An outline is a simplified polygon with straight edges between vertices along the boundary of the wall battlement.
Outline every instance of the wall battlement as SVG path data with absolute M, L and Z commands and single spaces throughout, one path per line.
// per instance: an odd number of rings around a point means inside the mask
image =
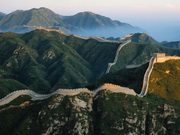
M 15 91 L 9 94 L 0 100 L 0 106 L 3 105 L 7 104 L 16 98 L 22 95 L 29 95 L 32 99 L 33 100 L 43 100 L 48 98 L 52 96 L 57 94 L 68 95 L 76 95 L 82 92 L 89 93 L 93 95 L 94 96 L 100 91 L 105 89 L 116 93 L 123 93 L 133 95 L 137 95 L 134 91 L 134 90 L 124 87 L 121 87 L 121 86 L 108 83 L 106 83 L 97 89 L 93 91 L 91 91 L 86 88 L 68 89 L 59 89 L 49 94 L 40 94 L 33 92 L 35 91 L 27 90 L 21 90 Z M 139 95 L 141 97 L 145 96 L 147 94 L 149 82 L 149 79 L 154 66 L 154 63 L 160 63 L 164 62 L 168 60 L 180 60 L 180 57 L 176 56 L 165 56 L 165 54 L 160 54 L 158 53 L 154 54 L 153 55 L 149 63 L 149 65 L 144 76 L 143 85 L 141 92 Z M 116 53 L 116 57 L 113 63 L 110 64 L 115 64 L 117 61 L 117 57 L 118 55 Z M 123 46 L 129 43 L 131 41 L 127 41 Z M 122 49 L 122 46 L 121 47 Z
M 156 63 L 162 63 L 169 60 L 180 60 L 180 57 L 176 56 L 163 56 L 165 57 L 160 57 L 156 58 Z
M 110 84 L 104 84 L 103 87 L 93 91 L 91 91 L 86 88 L 69 89 L 59 89 L 49 94 L 39 94 L 31 90 L 21 90 L 15 91 L 11 93 L 4 97 L 5 98 L 0 99 L 0 106 L 4 105 L 9 103 L 18 97 L 23 95 L 27 95 L 31 97 L 31 100 L 43 100 L 49 98 L 54 95 L 60 94 L 63 95 L 67 95 L 71 96 L 76 95 L 82 93 L 88 93 L 93 95 L 91 96 L 94 96 L 100 91 L 105 89 L 111 91 L 111 92 L 122 93 L 134 95 L 136 95 L 136 93 L 132 90 L 129 92 L 123 91 L 122 88 L 128 90 L 130 89 L 123 87 L 122 87 L 118 85 Z

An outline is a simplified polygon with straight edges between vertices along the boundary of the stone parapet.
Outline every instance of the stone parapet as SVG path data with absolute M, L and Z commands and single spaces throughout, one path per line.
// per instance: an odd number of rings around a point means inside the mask
M 162 63 L 168 60 L 180 60 L 180 57 L 176 56 L 165 56 L 165 53 L 154 53 L 152 56 L 151 61 L 150 59 L 149 65 L 145 73 L 143 81 L 143 85 L 141 91 L 142 92 L 138 95 L 141 97 L 145 96 L 147 94 L 148 90 L 149 83 L 149 79 L 155 63 Z

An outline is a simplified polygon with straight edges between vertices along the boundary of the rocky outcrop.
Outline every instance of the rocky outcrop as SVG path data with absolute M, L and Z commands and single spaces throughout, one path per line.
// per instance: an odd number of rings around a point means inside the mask
M 178 134 L 180 131 L 178 126 L 178 122 L 180 118 L 180 109 L 165 103 L 157 103 L 155 104 L 139 97 L 125 94 L 116 93 L 106 90 L 99 91 L 94 97 L 91 93 L 81 93 L 72 96 L 59 94 L 54 95 L 49 98 L 44 100 L 38 101 L 25 100 L 24 97 L 20 97 L 16 103 L 4 106 L 0 106 L 0 134 L 25 134 L 34 135 L 32 134 L 41 135 L 48 135 L 55 134 L 64 135 L 62 134 L 70 135 L 74 134 L 81 135 L 94 135 L 109 134 L 118 135 L 122 134 L 127 135 L 131 134 L 134 135 L 167 134 Z
M 104 93 L 99 94 L 97 98 L 95 98 L 94 103 L 94 110 L 98 115 L 96 116 L 97 122 L 96 127 L 97 134 L 108 134 L 112 133 L 117 135 L 121 134 L 128 135 L 153 135 L 158 134 L 156 135 L 163 134 L 161 135 L 170 134 L 179 134 L 180 131 L 178 127 L 178 121 L 180 118 L 180 114 L 179 116 L 180 109 L 177 109 L 177 108 L 167 104 L 153 104 L 153 103 L 140 100 L 133 98 L 129 96 L 125 96 L 118 94 L 112 94 L 106 93 L 102 92 Z

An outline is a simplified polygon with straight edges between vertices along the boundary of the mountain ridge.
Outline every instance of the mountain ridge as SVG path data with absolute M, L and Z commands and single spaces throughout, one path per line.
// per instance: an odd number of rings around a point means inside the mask
M 123 37 L 118 38 L 110 37 L 106 39 L 111 40 L 117 41 L 124 42 L 128 40 L 131 40 L 132 42 L 143 43 L 143 42 L 146 43 L 155 44 L 159 45 L 160 43 L 154 39 L 154 38 L 150 36 L 146 33 L 132 33 L 129 35 L 127 35 Z
M 107 41 L 102 39 L 90 38 L 82 38 L 78 36 L 70 35 L 65 34 L 56 30 L 38 29 L 28 33 L 22 34 L 18 34 L 10 32 L 4 33 L 0 33 L 0 74 L 1 72 L 0 80 L 3 84 L 0 88 L 2 92 L 0 96 L 2 97 L 8 93 L 13 91 L 16 89 L 21 89 L 28 88 L 40 93 L 47 93 L 51 91 L 55 90 L 59 88 L 72 88 L 85 87 L 90 84 L 95 82 L 99 78 L 103 76 L 107 70 L 108 66 L 108 63 L 112 63 L 116 57 L 117 61 L 115 65 L 111 67 L 110 72 L 115 72 L 126 67 L 126 65 L 133 64 L 140 64 L 147 61 L 151 58 L 151 54 L 159 52 L 159 53 L 163 52 L 169 55 L 175 55 L 180 56 L 180 50 L 167 48 L 153 44 L 145 43 L 131 42 L 129 43 L 121 49 L 118 56 L 116 56 L 117 50 L 123 43 Z M 13 82 L 13 88 L 8 87 L 8 84 Z
M 5 32 L 10 31 L 20 33 L 28 32 L 35 29 L 31 26 L 41 26 L 46 28 L 57 29 L 61 30 L 66 33 L 70 34 L 74 34 L 86 36 L 97 36 L 101 37 L 106 36 L 106 37 L 111 34 L 115 36 L 119 36 L 127 34 L 130 32 L 132 33 L 133 32 L 142 31 L 140 28 L 134 27 L 129 24 L 125 23 L 121 23 L 120 21 L 115 21 L 107 17 L 97 14 L 90 12 L 81 12 L 71 16 L 64 16 L 57 14 L 49 9 L 43 7 L 41 8 L 33 8 L 29 10 L 18 10 L 6 15 L 1 19 L 0 24 L 0 30 L 5 31 Z M 105 36 L 105 31 L 109 30 L 109 34 Z M 23 26 L 25 25 L 29 27 L 28 28 Z
M 51 27 L 56 24 L 60 23 L 60 21 L 62 17 L 60 15 L 56 14 L 52 11 L 46 8 L 38 8 L 40 9 L 32 8 L 34 9 L 26 10 L 18 10 L 7 15 L 3 17 L 1 21 L 0 22 L 0 28 L 5 31 L 17 31 L 18 29 L 22 29 L 23 32 L 24 25 L 31 26 L 36 26 Z M 32 27 L 31 29 L 33 29 Z
M 161 45 L 165 47 L 177 49 L 180 49 L 180 41 L 174 41 L 172 42 L 162 42 Z
M 171 59 L 173 60 L 168 60 L 162 63 L 155 63 L 151 75 L 150 73 L 149 84 L 147 94 L 147 96 L 152 93 L 161 97 L 176 104 L 180 104 L 180 93 L 179 95 L 180 85 L 179 77 L 180 71 L 180 60 L 175 60 Z M 111 83 L 122 86 L 127 87 L 134 89 L 136 93 L 140 93 L 143 85 L 143 80 L 145 73 L 146 70 L 148 66 L 148 63 L 145 64 L 139 67 L 127 69 L 122 69 L 116 72 L 108 74 L 104 76 L 99 80 L 97 82 L 96 87 L 104 83 Z
M 0 13 L 0 21 L 6 14 L 2 12 L 1 12 Z
M 1 33 L 0 37 L 0 46 L 1 50 L 0 61 L 0 65 L 1 79 L 13 79 L 31 88 L 38 91 L 40 89 L 47 93 L 50 90 L 61 88 L 76 88 L 84 85 L 98 77 L 102 75 L 105 71 L 107 67 L 107 63 L 111 61 L 114 57 L 107 57 L 106 52 L 113 56 L 119 44 L 120 43 L 100 42 L 94 39 L 82 39 L 78 37 L 74 37 L 73 35 L 65 35 L 56 31 L 47 31 L 43 29 L 39 29 L 28 33 L 23 34 L 7 33 Z M 6 87 L 7 91 L 11 91 L 4 83 L 2 90 Z M 17 84 L 17 88 L 24 85 Z M 5 55 L 8 53 L 10 55 Z

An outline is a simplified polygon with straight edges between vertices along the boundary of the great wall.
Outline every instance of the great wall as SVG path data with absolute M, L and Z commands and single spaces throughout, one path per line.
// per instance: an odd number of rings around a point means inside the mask
M 33 92 L 35 91 L 29 90 L 21 90 L 15 91 L 11 93 L 4 97 L 5 98 L 0 99 L 0 106 L 4 105 L 9 103 L 18 97 L 23 95 L 27 95 L 31 97 L 31 100 L 43 100 L 49 98 L 54 95 L 60 94 L 63 95 L 67 95 L 71 96 L 76 95 L 80 93 L 88 93 L 92 94 L 93 97 L 95 97 L 99 91 L 106 90 L 108 90 L 115 93 L 123 93 L 131 95 L 136 95 L 136 93 L 131 89 L 124 87 L 107 83 L 97 89 L 93 91 L 91 91 L 86 88 L 70 89 L 59 89 L 53 92 L 54 93 L 46 94 L 40 94 Z
M 152 72 L 155 61 L 155 59 L 153 56 L 150 60 L 149 65 L 146 71 L 144 76 L 142 89 L 140 94 L 138 95 L 141 97 L 145 96 L 147 93 L 148 88 L 149 84 L 149 80 L 151 73 Z
M 180 60 L 180 57 L 176 56 L 165 56 L 165 54 L 163 53 L 154 53 L 152 56 L 152 57 L 149 62 L 149 65 L 146 71 L 144 76 L 142 89 L 140 93 L 140 94 L 135 93 L 133 89 L 130 89 L 126 87 L 120 87 L 122 86 L 106 83 L 93 91 L 88 90 L 87 88 L 69 89 L 59 89 L 49 94 L 38 94 L 31 90 L 21 90 L 15 91 L 9 94 L 0 100 L 0 106 L 4 105 L 9 103 L 18 97 L 22 95 L 27 95 L 31 97 L 31 100 L 43 100 L 51 97 L 51 96 L 59 94 L 64 95 L 70 95 L 68 96 L 76 95 L 83 92 L 84 93 L 89 93 L 93 95 L 95 97 L 99 91 L 106 90 L 108 90 L 114 93 L 123 93 L 131 95 L 138 95 L 139 97 L 143 97 L 147 94 L 148 90 L 149 83 L 149 79 L 155 63 L 160 63 L 165 62 L 165 61 L 174 59 L 175 60 Z M 106 73 L 109 73 L 110 70 L 112 65 L 115 65 L 118 59 L 118 57 L 119 53 L 123 46 L 127 45 L 130 41 L 128 41 L 119 46 L 116 52 L 115 58 L 113 63 L 109 63 L 108 65 L 109 65 L 107 70 Z M 143 63 L 142 64 L 130 66 L 125 68 L 132 68 L 141 66 Z M 144 64 L 147 63 L 146 61 Z
M 91 91 L 85 88 L 71 89 L 59 89 L 53 92 L 54 93 L 46 94 L 40 94 L 33 92 L 35 91 L 29 90 L 21 90 L 15 91 L 11 93 L 4 97 L 5 98 L 0 99 L 0 106 L 7 104 L 12 101 L 18 97 L 22 95 L 26 95 L 30 96 L 32 100 L 43 100 L 48 98 L 52 96 L 57 94 L 68 95 L 76 95 L 82 92 L 90 93 L 94 96 L 96 96 L 97 93 L 102 90 L 106 90 L 105 89 L 115 93 L 123 93 L 132 95 L 136 95 L 136 92 L 135 94 L 134 90 L 127 88 L 112 84 L 104 84 L 104 85 L 93 91 Z M 115 65 L 118 59 L 119 53 L 122 48 L 123 47 L 132 41 L 129 40 L 124 43 L 125 44 L 120 44 L 116 52 L 115 58 L 113 63 L 109 63 L 108 66 L 108 68 L 106 72 L 107 74 L 110 70 L 111 66 Z M 38 29 L 45 29 L 42 27 L 35 27 Z M 50 30 L 47 31 L 55 31 L 50 29 Z
M 90 39 L 94 39 L 100 42 L 107 42 L 116 43 L 120 43 L 120 41 L 113 40 L 109 40 L 104 38 L 99 37 L 95 37 L 89 36 L 91 37 L 85 37 L 73 34 L 68 34 L 63 32 L 63 31 L 56 29 L 49 29 L 51 28 L 48 29 L 41 26 L 35 26 L 23 25 L 23 27 L 30 28 L 32 28 L 40 30 L 44 30 L 50 32 L 57 32 L 64 35 L 68 36 L 72 36 L 86 40 Z M 55 26 L 51 26 L 49 27 L 53 27 Z
M 152 57 L 149 62 L 149 65 L 145 73 L 143 80 L 143 84 L 140 94 L 137 96 L 143 97 L 147 94 L 148 90 L 149 83 L 149 79 L 155 63 L 162 63 L 168 60 L 180 60 L 180 57 L 176 56 L 166 56 L 165 53 L 154 53 L 152 56 Z
M 115 57 L 113 63 L 108 63 L 108 67 L 106 71 L 106 74 L 110 72 L 111 67 L 117 63 L 118 58 L 120 50 L 126 45 L 132 41 L 130 40 L 129 40 L 124 43 L 119 45 L 118 49 L 117 49 Z

